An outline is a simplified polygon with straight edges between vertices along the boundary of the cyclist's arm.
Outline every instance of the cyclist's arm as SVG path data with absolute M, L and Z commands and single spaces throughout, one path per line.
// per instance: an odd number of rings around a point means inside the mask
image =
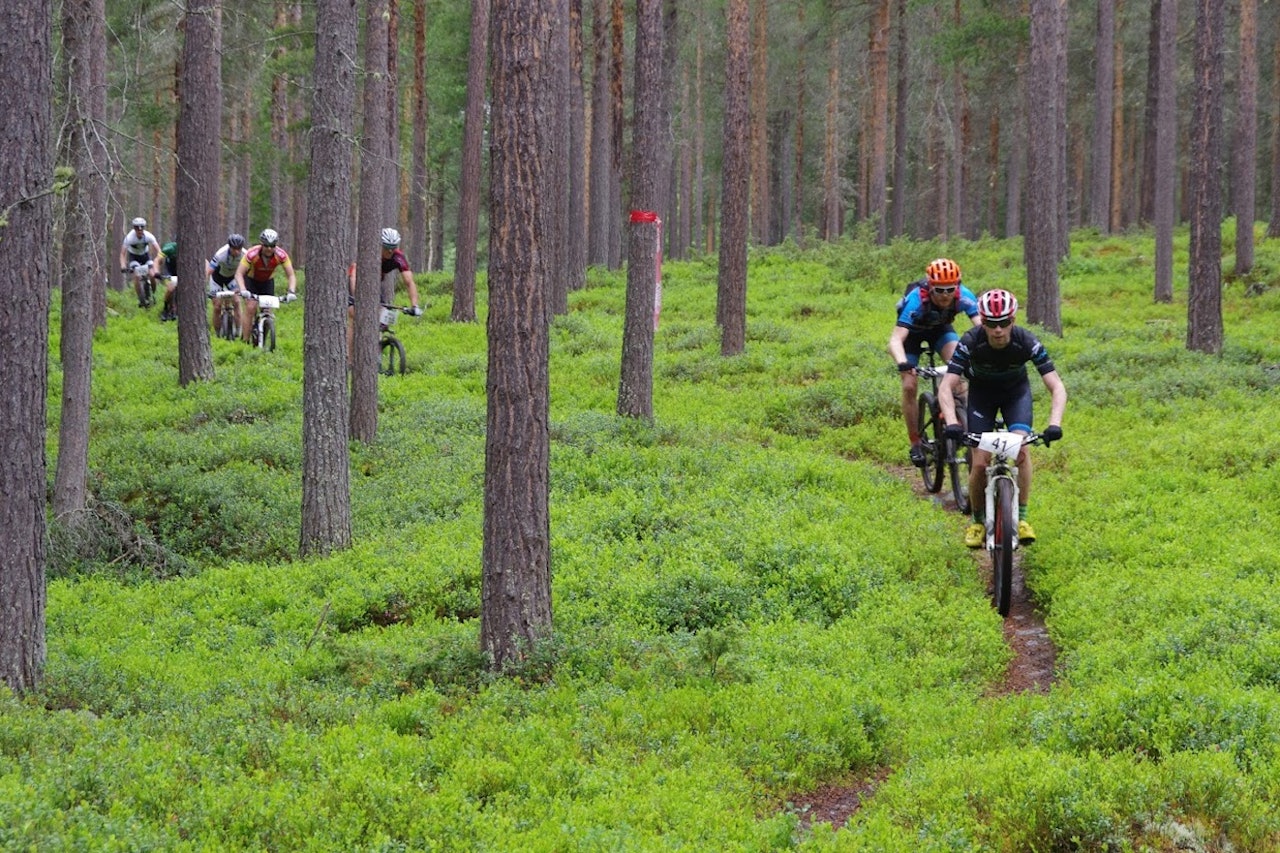
M 945 424 L 949 425 L 960 423 L 956 413 L 955 396 L 956 390 L 962 380 L 961 376 L 957 373 L 947 372 L 942 378 L 939 384 L 938 395 L 938 402 L 941 415 Z
M 415 308 L 419 306 L 419 299 L 417 287 L 412 273 L 409 269 L 402 270 L 402 279 L 404 280 L 410 299 L 411 306 Z
M 895 365 L 900 364 L 907 361 L 905 349 L 905 342 L 909 332 L 907 328 L 903 326 L 895 326 L 891 333 L 887 349 Z
M 249 268 L 246 252 L 241 258 L 235 273 L 235 281 L 238 291 L 242 294 L 246 294 L 248 290 L 246 283 L 246 273 Z
M 1056 370 L 1043 375 L 1042 378 L 1051 395 L 1051 405 L 1048 426 L 1061 426 L 1067 400 L 1067 390 Z
M 295 272 L 290 258 L 286 257 L 283 263 L 287 279 L 288 292 L 292 294 L 296 294 L 297 285 Z

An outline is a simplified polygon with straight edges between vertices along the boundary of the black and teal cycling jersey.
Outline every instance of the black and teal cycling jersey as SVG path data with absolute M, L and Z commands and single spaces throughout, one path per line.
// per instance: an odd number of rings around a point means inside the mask
M 1033 333 L 1016 324 L 1011 331 L 1009 344 L 999 349 L 990 344 L 986 330 L 980 326 L 971 328 L 962 336 L 950 361 L 948 371 L 970 379 L 973 387 L 987 385 L 1002 388 L 1010 388 L 1027 380 L 1026 364 L 1031 363 L 1042 376 L 1054 371 L 1055 367 L 1047 351 Z

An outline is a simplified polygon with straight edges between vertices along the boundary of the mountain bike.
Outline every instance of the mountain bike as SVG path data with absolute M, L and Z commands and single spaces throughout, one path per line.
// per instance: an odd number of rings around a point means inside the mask
M 963 441 L 968 447 L 981 449 L 992 454 L 988 467 L 985 494 L 985 547 L 991 556 L 993 602 L 1001 616 L 1008 616 L 1012 591 L 1013 553 L 1018 549 L 1019 493 L 1015 461 L 1022 447 L 1041 443 L 1042 437 L 1040 433 L 1026 434 L 998 430 L 984 433 L 966 433 Z
M 950 474 L 951 490 L 958 512 L 969 513 L 968 476 L 971 465 L 971 453 L 967 448 L 963 449 L 954 441 L 946 438 L 938 398 L 939 381 L 947 370 L 946 364 L 937 365 L 934 350 L 926 344 L 921 355 L 928 363 L 916 366 L 915 373 L 930 380 L 932 389 L 924 391 L 918 397 L 918 427 L 924 458 L 921 473 L 927 491 L 934 493 L 940 492 L 945 475 Z M 963 402 L 956 399 L 956 413 L 962 426 L 967 422 Z
M 393 331 L 397 313 L 411 313 L 412 308 L 397 308 L 397 306 L 382 304 L 379 324 L 381 334 L 379 372 L 385 376 L 404 375 L 406 368 L 406 357 L 405 348 Z
M 125 272 L 130 275 L 133 280 L 134 288 L 139 301 L 139 307 L 146 308 L 154 306 L 155 298 L 156 282 L 150 272 L 150 265 L 132 260 Z
M 248 297 L 258 301 L 258 310 L 251 331 L 251 346 L 267 351 L 274 351 L 276 346 L 276 325 L 274 312 L 281 304 L 282 298 L 270 295 L 262 294 Z M 287 294 L 283 301 L 292 301 L 297 295 Z
M 239 336 L 239 323 L 234 300 L 237 296 L 237 291 L 225 289 L 213 291 L 212 296 L 218 306 L 216 336 L 226 340 L 233 340 Z

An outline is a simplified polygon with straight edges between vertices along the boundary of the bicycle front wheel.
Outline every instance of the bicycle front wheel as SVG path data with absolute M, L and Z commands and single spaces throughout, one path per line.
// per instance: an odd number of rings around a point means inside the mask
M 947 440 L 945 451 L 946 463 L 951 482 L 951 491 L 956 504 L 957 511 L 963 514 L 970 513 L 968 481 L 971 463 L 971 452 L 967 447 L 963 447 L 952 440 Z
M 925 392 L 918 397 L 918 430 L 924 457 L 924 463 L 921 472 L 925 488 L 932 493 L 937 493 L 941 489 L 944 473 L 943 463 L 945 447 L 941 426 L 937 401 L 932 392 Z
M 1001 616 L 1007 616 L 1010 608 L 1012 584 L 1014 541 L 1016 535 L 1018 516 L 1013 494 L 1013 484 L 1005 476 L 996 481 L 995 516 L 993 522 L 994 544 L 991 556 L 994 604 Z
M 219 321 L 218 336 L 225 340 L 232 340 L 238 335 L 234 316 L 231 312 L 225 309 L 221 309 L 219 313 Z
M 273 318 L 269 317 L 262 318 L 262 328 L 260 338 L 260 345 L 263 350 L 273 352 L 276 347 L 276 331 Z
M 380 357 L 380 372 L 387 376 L 404 375 L 406 367 L 406 359 L 405 350 L 402 343 L 392 335 L 382 338 Z

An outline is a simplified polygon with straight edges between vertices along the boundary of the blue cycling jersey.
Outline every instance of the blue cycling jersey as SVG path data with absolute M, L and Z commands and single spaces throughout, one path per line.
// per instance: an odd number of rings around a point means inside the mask
M 966 287 L 961 285 L 958 298 L 945 308 L 940 308 L 931 301 L 924 292 L 925 284 L 923 278 L 899 303 L 897 325 L 916 333 L 933 331 L 952 323 L 957 314 L 962 313 L 971 318 L 978 314 L 977 297 Z

